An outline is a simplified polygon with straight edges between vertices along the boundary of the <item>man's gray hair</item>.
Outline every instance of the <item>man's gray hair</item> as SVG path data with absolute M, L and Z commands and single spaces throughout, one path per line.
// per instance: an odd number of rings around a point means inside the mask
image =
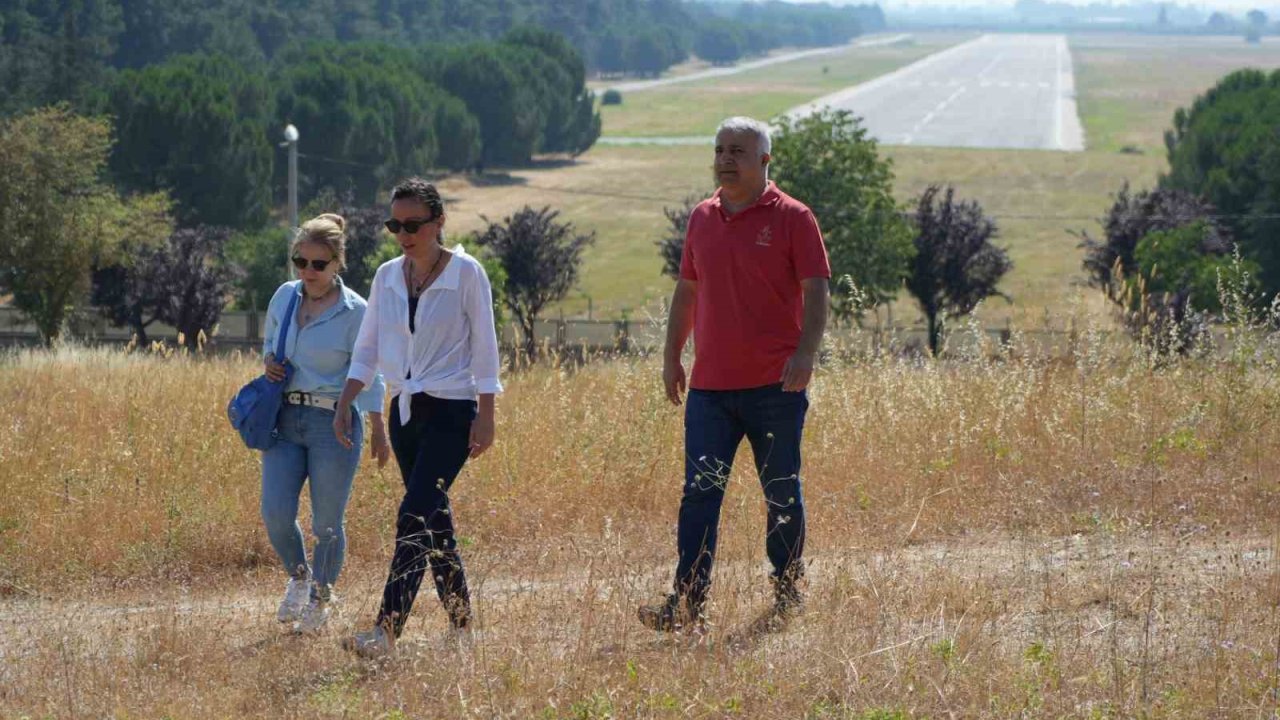
M 735 116 L 722 121 L 716 131 L 716 136 L 725 131 L 736 133 L 751 133 L 756 135 L 758 139 L 758 149 L 763 154 L 771 154 L 771 137 L 768 125 L 758 120 L 743 116 Z

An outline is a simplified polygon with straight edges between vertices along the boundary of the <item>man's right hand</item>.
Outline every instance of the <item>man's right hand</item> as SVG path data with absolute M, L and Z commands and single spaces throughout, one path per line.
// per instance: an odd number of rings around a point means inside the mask
M 684 368 L 680 359 L 664 361 L 663 379 L 667 397 L 671 403 L 678 406 L 682 403 L 682 397 L 686 390 L 686 377 Z
M 275 361 L 273 354 L 268 354 L 265 359 L 265 374 L 268 379 L 273 382 L 280 382 L 285 378 L 286 372 L 284 365 Z

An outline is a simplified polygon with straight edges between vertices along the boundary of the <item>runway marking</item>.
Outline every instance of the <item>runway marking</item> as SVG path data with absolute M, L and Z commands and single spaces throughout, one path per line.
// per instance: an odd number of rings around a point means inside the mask
M 1004 59 L 1004 52 L 999 52 L 977 76 L 979 80 L 984 80 L 988 72 L 992 69 Z
M 938 114 L 942 112 L 957 98 L 966 91 L 967 86 L 961 86 L 946 99 L 940 103 L 914 126 L 911 132 L 907 137 L 903 144 L 910 144 L 911 138 L 935 119 Z

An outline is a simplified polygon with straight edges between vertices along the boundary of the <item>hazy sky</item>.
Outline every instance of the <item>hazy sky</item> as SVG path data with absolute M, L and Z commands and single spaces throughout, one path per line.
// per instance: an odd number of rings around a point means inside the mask
M 1013 0 L 878 0 L 881 6 L 890 12 L 894 7 L 913 6 L 927 6 L 976 8 L 985 6 L 1010 7 L 1014 4 Z M 1280 6 L 1280 0 L 1217 0 L 1213 2 L 1199 2 L 1195 3 L 1177 2 L 1181 5 L 1193 5 L 1206 11 L 1221 10 L 1240 13 L 1256 7 L 1266 10 Z M 860 4 L 871 0 L 791 0 L 797 2 L 815 2 L 824 1 L 833 4 Z M 1092 4 L 1093 0 L 1063 0 L 1071 4 L 1082 5 Z M 1116 2 L 1112 4 L 1120 5 L 1133 4 L 1125 2 Z

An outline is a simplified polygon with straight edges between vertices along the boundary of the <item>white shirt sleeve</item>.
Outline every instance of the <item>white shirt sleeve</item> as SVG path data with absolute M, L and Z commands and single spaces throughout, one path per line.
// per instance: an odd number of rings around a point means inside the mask
M 474 265 L 475 271 L 473 276 L 466 278 L 463 299 L 464 308 L 469 327 L 471 358 L 471 368 L 478 394 L 499 394 L 503 389 L 498 377 L 500 363 L 492 303 L 492 292 L 490 282 L 478 260 Z
M 352 353 L 352 358 L 348 378 L 360 381 L 367 388 L 373 384 L 378 366 L 378 353 L 379 323 L 382 315 L 380 306 L 382 291 L 381 287 L 385 274 L 380 267 L 374 278 L 364 314 Z

